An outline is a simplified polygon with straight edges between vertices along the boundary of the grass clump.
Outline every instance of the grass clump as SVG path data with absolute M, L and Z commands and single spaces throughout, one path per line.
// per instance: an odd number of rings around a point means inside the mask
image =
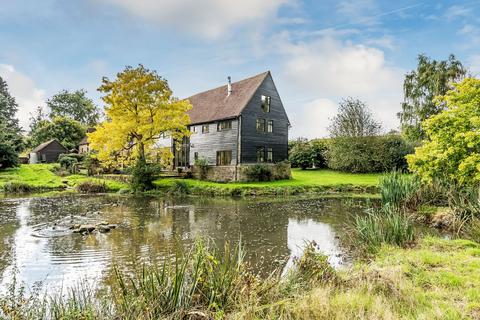
M 394 208 L 399 209 L 405 206 L 411 205 L 416 203 L 415 197 L 420 187 L 420 181 L 414 176 L 404 174 L 398 171 L 393 171 L 385 175 L 380 180 L 379 186 L 382 202 L 383 204 Z
M 76 185 L 76 190 L 81 193 L 103 193 L 107 192 L 107 187 L 105 182 L 103 182 L 92 180 L 86 180 L 81 182 Z
M 3 185 L 3 191 L 6 193 L 23 193 L 35 191 L 35 187 L 31 185 L 24 182 L 16 181 L 9 181 Z

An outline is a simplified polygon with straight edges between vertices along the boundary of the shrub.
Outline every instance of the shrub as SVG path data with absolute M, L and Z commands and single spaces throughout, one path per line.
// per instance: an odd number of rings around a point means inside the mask
M 394 170 L 404 170 L 406 166 L 405 156 L 414 150 L 405 142 L 402 137 L 395 135 L 386 135 L 384 136 L 354 137 L 340 137 L 329 140 L 326 155 L 328 167 L 335 170 L 355 173 L 378 172 L 382 172 Z
M 316 140 L 308 141 L 304 139 L 298 139 L 298 140 L 289 142 L 289 160 L 293 168 L 294 167 L 298 167 L 302 169 L 305 169 L 313 167 L 320 168 L 326 167 L 326 161 L 324 155 L 327 149 L 327 145 L 326 140 Z
M 26 183 L 18 181 L 12 181 L 5 183 L 3 187 L 3 191 L 6 193 L 19 193 L 30 192 L 35 191 L 35 187 L 32 186 Z
M 153 164 L 149 164 L 143 159 L 138 159 L 134 166 L 131 170 L 132 177 L 131 178 L 131 185 L 133 191 L 145 191 L 150 190 L 154 188 L 153 182 L 160 170 L 158 166 Z
M 10 143 L 5 141 L 0 141 L 0 169 L 8 168 L 10 167 L 14 167 L 18 165 L 18 154 Z
M 72 170 L 72 169 L 78 162 L 79 161 L 75 158 L 70 157 L 66 156 L 62 156 L 64 157 L 59 158 L 59 162 L 62 167 L 66 169 Z
M 270 166 L 262 164 L 254 164 L 256 165 L 247 166 L 245 169 L 245 173 L 249 181 L 271 181 L 273 177 L 273 174 L 272 169 Z
M 107 187 L 105 182 L 100 182 L 91 180 L 87 180 L 87 181 L 80 182 L 76 187 L 77 191 L 83 193 L 103 193 L 107 192 Z
M 199 169 L 199 177 L 201 180 L 205 180 L 206 178 L 208 167 L 209 167 L 208 160 L 202 157 L 202 158 L 195 159 L 195 163 L 194 161 L 195 166 Z
M 190 188 L 188 184 L 184 181 L 179 180 L 175 180 L 172 187 L 170 187 L 169 192 L 177 195 L 185 195 L 190 193 Z
M 85 157 L 83 162 L 85 167 L 87 171 L 87 175 L 90 176 L 101 173 L 101 167 L 100 162 L 95 156 L 90 153 L 88 153 Z

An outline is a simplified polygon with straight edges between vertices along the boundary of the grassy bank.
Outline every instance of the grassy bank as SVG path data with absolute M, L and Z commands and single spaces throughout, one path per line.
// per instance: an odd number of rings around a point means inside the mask
M 325 169 L 315 170 L 308 170 L 292 169 L 292 179 L 266 182 L 250 182 L 220 183 L 190 179 L 161 178 L 155 181 L 155 185 L 160 189 L 169 190 L 177 188 L 182 192 L 194 194 L 215 195 L 287 195 L 307 193 L 348 192 L 371 193 L 376 193 L 379 180 L 383 174 L 358 174 L 344 173 Z
M 480 315 L 480 269 L 480 244 L 464 240 L 450 240 L 428 237 L 419 241 L 415 247 L 405 248 L 382 246 L 371 262 L 360 262 L 347 270 L 335 271 L 326 262 L 325 256 L 316 253 L 309 246 L 302 258 L 297 261 L 293 270 L 282 278 L 278 274 L 263 280 L 251 274 L 241 260 L 242 252 L 234 249 L 218 251 L 197 245 L 192 252 L 178 256 L 174 264 L 139 269 L 137 274 L 126 275 L 117 270 L 108 290 L 96 294 L 88 289 L 72 291 L 66 296 L 45 300 L 41 295 L 25 299 L 20 290 L 0 297 L 0 308 L 7 316 L 18 319 L 39 319 L 48 313 L 59 319 L 155 319 L 159 318 L 180 319 L 441 319 L 478 319 Z
M 73 189 L 82 184 L 88 182 L 104 185 L 105 192 L 114 192 L 129 188 L 127 184 L 122 182 L 106 179 L 93 178 L 82 175 L 74 175 L 60 176 L 55 173 L 57 164 L 29 164 L 27 165 L 20 165 L 19 167 L 0 170 L 0 189 L 9 192 L 37 192 L 68 189 Z

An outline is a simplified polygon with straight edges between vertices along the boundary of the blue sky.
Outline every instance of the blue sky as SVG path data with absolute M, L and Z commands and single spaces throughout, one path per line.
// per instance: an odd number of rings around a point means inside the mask
M 255 0 L 232 1 L 228 0 L 85 0 L 81 1 L 41 0 L 0 0 L 0 74 L 8 83 L 21 107 L 18 114 L 23 126 L 27 124 L 29 113 L 53 94 L 63 89 L 84 89 L 100 104 L 96 90 L 103 76 L 112 77 L 126 65 L 143 64 L 167 78 L 176 96 L 183 97 L 224 84 L 228 75 L 235 81 L 267 70 L 271 71 L 292 123 L 291 136 L 319 137 L 326 135 L 329 120 L 335 113 L 337 103 L 342 97 L 351 96 L 364 100 L 387 130 L 398 127 L 396 114 L 401 108 L 403 75 L 415 67 L 417 54 L 424 53 L 435 59 L 445 59 L 452 52 L 468 67 L 474 76 L 480 74 L 480 1 L 381 1 L 369 0 L 347 1 Z

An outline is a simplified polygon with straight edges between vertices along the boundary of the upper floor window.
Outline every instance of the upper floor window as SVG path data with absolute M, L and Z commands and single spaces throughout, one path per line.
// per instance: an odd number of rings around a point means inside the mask
M 217 127 L 217 131 L 223 131 L 232 129 L 232 121 L 230 120 L 224 120 L 226 121 L 222 121 L 218 122 Z
M 257 119 L 256 122 L 256 131 L 259 132 L 265 132 L 266 130 L 266 120 L 264 119 Z
M 268 133 L 272 133 L 273 131 L 273 120 L 268 120 L 267 129 L 267 131 Z
M 265 162 L 265 148 L 263 147 L 257 147 L 256 152 L 257 163 L 258 162 Z
M 161 132 L 160 134 L 160 138 L 163 139 L 168 138 L 171 136 L 166 132 Z
M 192 126 L 191 125 L 190 130 L 192 133 L 196 133 L 197 131 L 197 127 L 196 126 Z
M 202 125 L 202 133 L 209 133 L 209 126 L 207 123 L 206 125 Z
M 267 113 L 270 112 L 271 98 L 272 97 L 268 96 L 262 95 L 261 98 L 262 104 L 261 106 L 263 111 Z

